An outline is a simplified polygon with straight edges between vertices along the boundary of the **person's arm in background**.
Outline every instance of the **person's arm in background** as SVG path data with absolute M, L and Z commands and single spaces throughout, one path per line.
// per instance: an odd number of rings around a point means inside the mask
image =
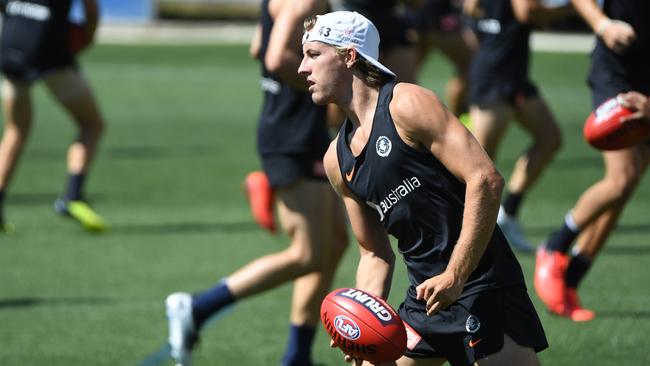
M 278 76 L 286 83 L 297 89 L 307 91 L 308 87 L 305 77 L 296 73 L 303 57 L 302 52 L 301 43 L 303 31 L 303 22 L 307 17 L 326 12 L 327 8 L 327 0 L 290 0 L 284 2 L 282 7 L 277 13 L 271 33 L 267 50 L 263 61 L 265 66 L 268 71 Z
M 85 21 L 84 26 L 86 35 L 91 42 L 94 38 L 98 26 L 99 20 L 99 8 L 96 0 L 83 0 L 84 6 L 84 17 Z
M 621 53 L 627 49 L 636 38 L 636 34 L 631 26 L 627 23 L 620 20 L 613 20 L 608 17 L 599 6 L 595 0 L 571 0 L 572 4 L 576 10 L 592 29 L 596 35 L 602 39 L 606 46 L 615 52 Z
M 250 46 L 249 50 L 249 54 L 251 58 L 255 59 L 259 59 L 260 49 L 261 49 L 262 35 L 262 30 L 261 25 L 259 22 L 256 26 Z

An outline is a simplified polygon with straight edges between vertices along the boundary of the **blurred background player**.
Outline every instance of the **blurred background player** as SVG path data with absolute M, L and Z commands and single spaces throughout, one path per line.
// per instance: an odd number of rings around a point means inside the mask
M 561 133 L 552 112 L 529 77 L 529 37 L 533 25 L 543 25 L 549 21 L 569 15 L 573 10 L 569 7 L 546 7 L 536 0 L 466 0 L 465 7 L 466 12 L 475 18 L 474 28 L 479 40 L 479 49 L 472 62 L 470 74 L 470 111 L 473 133 L 490 156 L 495 160 L 499 145 L 511 120 L 515 120 L 533 139 L 531 144 L 516 161 L 499 213 L 497 222 L 513 247 L 525 252 L 531 252 L 534 248 L 526 239 L 520 227 L 517 217 L 524 196 L 537 180 L 561 146 Z
M 306 32 L 303 41 L 304 56 L 299 72 L 307 77 L 314 102 L 318 104 L 336 103 L 348 117 L 324 157 L 327 174 L 332 184 L 343 198 L 361 254 L 357 269 L 356 286 L 387 299 L 393 278 L 395 256 L 388 234 L 395 237 L 407 268 L 410 285 L 399 311 L 400 316 L 412 329 L 409 347 L 396 365 L 442 365 L 447 360 L 453 365 L 539 365 L 537 353 L 547 347 L 545 335 L 532 303 L 527 295 L 521 268 L 502 233 L 495 225 L 499 202 L 504 182 L 491 160 L 475 139 L 445 107 L 434 93 L 411 83 L 396 83 L 392 72 L 378 61 L 379 35 L 373 24 L 357 12 L 339 11 L 313 18 L 305 23 Z
M 68 20 L 72 0 L 51 0 L 17 1 L 10 0 L 0 3 L 3 14 L 1 42 L 0 64 L 4 79 L 2 83 L 2 94 L 4 118 L 4 129 L 0 147 L 0 226 L 0 231 L 11 230 L 6 222 L 3 213 L 5 197 L 9 184 L 32 126 L 32 109 L 31 88 L 36 81 L 42 80 L 50 92 L 72 117 L 78 128 L 78 135 L 68 150 L 67 157 L 68 182 L 66 192 L 54 202 L 54 208 L 59 213 L 74 218 L 90 231 L 100 231 L 106 229 L 106 222 L 85 201 L 83 191 L 88 172 L 104 127 L 104 123 L 90 86 L 80 70 L 75 57 L 76 52 L 90 44 L 94 36 L 98 21 L 98 8 L 95 0 L 83 0 L 85 12 L 85 23 L 81 26 L 74 26 Z
M 418 32 L 417 52 L 417 67 L 419 71 L 430 53 L 437 49 L 453 64 L 454 74 L 446 83 L 446 103 L 452 113 L 460 118 L 463 123 L 469 126 L 469 110 L 467 98 L 468 83 L 467 79 L 471 60 L 478 47 L 478 42 L 472 30 L 462 18 L 462 2 L 454 0 L 423 0 L 424 4 L 417 6 L 410 5 L 407 9 L 408 18 Z
M 400 8 L 401 3 L 418 4 L 419 0 L 341 0 L 343 10 L 355 11 L 365 16 L 375 25 L 379 32 L 381 40 L 380 49 L 380 60 L 396 74 L 398 80 L 406 82 L 415 82 L 416 77 L 418 54 L 415 46 L 417 41 L 417 32 L 406 19 Z
M 258 127 L 258 147 L 265 175 L 275 194 L 280 221 L 291 241 L 287 250 L 258 258 L 226 277 L 215 286 L 192 296 L 185 293 L 174 293 L 166 299 L 171 355 L 179 364 L 188 365 L 191 361 L 191 353 L 199 331 L 208 318 L 234 302 L 295 280 L 291 310 L 289 339 L 281 364 L 287 366 L 311 366 L 311 350 L 316 327 L 319 322 L 320 303 L 329 290 L 338 263 L 347 245 L 346 218 L 342 204 L 326 179 L 322 159 L 330 140 L 326 125 L 326 107 L 314 105 L 307 91 L 306 79 L 296 73 L 303 54 L 300 46 L 304 19 L 308 16 L 326 12 L 329 7 L 326 0 L 263 0 L 262 5 L 261 20 L 250 50 L 262 63 L 262 88 L 265 96 Z
M 544 246 L 538 248 L 535 275 L 535 288 L 540 298 L 551 312 L 568 317 L 574 321 L 587 321 L 595 316 L 593 311 L 582 308 L 576 290 L 615 226 L 626 204 L 636 188 L 650 161 L 650 146 L 647 142 L 626 149 L 602 152 L 605 166 L 604 176 L 584 191 L 573 208 L 566 215 L 562 227 L 548 238 Z M 602 10 L 594 0 L 572 0 L 572 4 L 598 36 L 596 45 L 592 53 L 588 81 L 592 95 L 592 105 L 594 109 L 608 99 L 621 95 L 623 102 L 648 117 L 648 104 L 647 97 L 650 93 L 650 8 L 648 0 L 605 0 Z M 577 244 L 568 258 L 566 254 L 577 237 Z M 631 91 L 642 93 L 627 93 Z

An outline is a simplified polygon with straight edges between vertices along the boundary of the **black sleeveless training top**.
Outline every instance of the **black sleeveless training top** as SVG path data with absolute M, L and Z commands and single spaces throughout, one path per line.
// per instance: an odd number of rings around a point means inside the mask
M 264 99 L 262 109 L 259 117 L 257 145 L 259 153 L 263 155 L 281 153 L 302 153 L 308 151 L 321 150 L 321 157 L 326 150 L 330 140 L 326 125 L 326 107 L 314 105 L 309 93 L 295 89 L 267 70 L 262 61 L 262 74 L 261 87 L 264 93 Z M 273 24 L 273 20 L 268 10 L 269 0 L 263 0 L 261 9 L 262 41 L 259 58 L 263 61 L 266 53 Z
M 427 279 L 443 272 L 447 265 L 459 235 L 462 222 L 465 197 L 465 186 L 429 151 L 417 150 L 403 142 L 396 130 L 389 109 L 395 83 L 391 82 L 381 87 L 371 133 L 367 144 L 358 157 L 353 156 L 348 143 L 354 127 L 348 118 L 339 132 L 337 143 L 337 153 L 341 174 L 349 189 L 360 199 L 376 211 L 377 217 L 391 235 L 398 239 L 398 248 L 407 266 L 410 283 L 409 293 L 415 297 L 414 287 Z M 524 280 L 521 269 L 500 229 L 496 228 L 485 253 L 478 266 L 466 283 L 463 296 L 489 288 L 523 284 Z
M 531 26 L 520 23 L 516 20 L 509 0 L 480 0 L 479 4 L 484 13 L 480 19 L 476 20 L 473 26 L 478 37 L 480 45 L 479 49 L 472 63 L 471 70 L 473 76 L 513 81 L 521 81 L 527 79 L 529 59 L 529 37 L 531 30 Z
M 605 0 L 603 6 L 603 12 L 613 19 L 625 21 L 633 27 L 637 37 L 627 50 L 620 54 L 614 52 L 605 45 L 601 37 L 597 37 L 597 42 L 591 56 L 592 60 L 589 76 L 591 82 L 599 81 L 606 84 L 611 79 L 623 78 L 629 82 L 632 88 L 646 94 L 650 94 L 650 0 Z M 601 104 L 599 100 L 595 105 Z
M 4 73 L 21 78 L 30 78 L 35 75 L 25 75 L 25 74 L 68 65 L 73 62 L 74 57 L 67 46 L 68 24 L 68 18 L 72 0 L 23 0 L 19 1 L 10 0 L 2 2 L 6 5 L 2 23 L 2 31 L 0 52 L 2 60 L 2 68 Z

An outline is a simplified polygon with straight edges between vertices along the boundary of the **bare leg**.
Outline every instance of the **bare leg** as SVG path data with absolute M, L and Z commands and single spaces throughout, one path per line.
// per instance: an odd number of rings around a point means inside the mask
M 389 52 L 384 53 L 381 55 L 382 63 L 396 74 L 398 81 L 414 83 L 416 79 L 416 69 L 418 54 L 417 49 L 413 46 L 396 46 L 391 48 Z
M 470 110 L 473 127 L 473 134 L 491 158 L 495 160 L 498 148 L 501 141 L 508 126 L 509 122 L 513 115 L 510 106 L 504 103 L 497 103 L 487 106 L 471 105 Z
M 31 130 L 32 122 L 32 107 L 30 91 L 30 84 L 26 82 L 16 81 L 5 79 L 2 83 L 2 93 L 4 117 L 5 122 L 4 131 L 0 145 L 0 190 L 6 190 L 12 177 L 20 157 L 21 152 Z
M 90 86 L 84 77 L 77 70 L 68 68 L 49 75 L 44 80 L 48 88 L 53 95 L 73 118 L 79 129 L 79 134 L 77 138 L 68 149 L 68 174 L 79 174 L 87 171 L 95 153 L 104 128 L 104 123 Z
M 322 270 L 324 265 L 323 260 L 332 243 L 332 203 L 314 200 L 313 197 L 326 197 L 330 195 L 331 187 L 325 182 L 317 182 L 303 180 L 289 188 L 280 189 L 276 192 L 279 202 L 279 212 L 283 226 L 291 239 L 290 245 L 286 250 L 259 258 L 246 265 L 229 276 L 226 281 L 228 287 L 235 298 L 240 299 L 259 293 L 309 273 Z M 329 223 L 323 226 L 323 222 Z
M 605 162 L 605 176 L 586 190 L 579 198 L 573 210 L 572 216 L 578 227 L 586 229 L 593 222 L 604 212 L 613 206 L 623 206 L 633 192 L 647 166 L 646 147 L 639 146 L 628 149 L 602 152 Z
M 518 122 L 530 133 L 533 138 L 533 143 L 518 159 L 508 184 L 508 190 L 510 193 L 521 194 L 526 192 L 538 179 L 545 168 L 552 159 L 561 146 L 561 133 L 550 110 L 542 98 L 534 97 L 527 100 L 518 108 L 517 115 Z
M 439 48 L 455 67 L 455 73 L 448 81 L 446 87 L 446 100 L 450 110 L 453 114 L 457 116 L 468 111 L 468 104 L 467 99 L 468 85 L 467 76 L 472 58 L 478 46 L 477 41 L 473 33 L 469 30 L 462 29 L 458 32 L 452 33 L 432 32 L 431 41 L 437 48 Z
M 650 161 L 650 148 L 643 145 L 630 149 L 604 154 L 606 169 L 605 177 L 587 190 L 579 200 L 573 212 L 574 221 L 577 216 L 583 221 L 593 215 L 584 212 L 589 210 L 601 213 L 593 221 L 588 223 L 579 236 L 576 247 L 579 253 L 585 255 L 593 261 L 604 246 L 607 239 L 615 227 L 627 201 L 639 182 Z M 602 197 L 603 191 L 619 193 L 599 202 L 596 197 Z M 607 206 L 603 211 L 602 206 Z
M 504 347 L 498 352 L 475 362 L 475 366 L 491 366 L 510 365 L 533 366 L 537 366 L 541 364 L 535 351 L 531 348 L 521 346 L 515 342 L 508 336 L 504 334 Z
M 323 198 L 331 202 L 331 209 L 323 213 L 329 215 L 329 220 L 325 218 L 320 222 L 326 226 L 328 220 L 332 231 L 328 235 L 329 244 L 327 244 L 321 260 L 321 267 L 320 271 L 308 274 L 297 279 L 294 283 L 290 320 L 292 324 L 314 326 L 318 324 L 320 316 L 320 307 L 322 300 L 330 290 L 339 263 L 348 245 L 346 213 L 342 203 L 334 191 L 330 190 L 329 194 Z

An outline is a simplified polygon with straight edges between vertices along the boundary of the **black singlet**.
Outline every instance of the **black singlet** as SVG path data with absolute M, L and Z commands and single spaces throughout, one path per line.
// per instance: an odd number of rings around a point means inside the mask
M 330 140 L 326 125 L 326 107 L 314 105 L 309 93 L 297 90 L 285 83 L 279 78 L 268 71 L 262 61 L 262 74 L 261 87 L 264 93 L 264 100 L 259 119 L 257 144 L 259 153 L 263 155 L 268 154 L 301 153 L 320 149 L 321 157 L 326 150 Z M 259 57 L 263 61 L 268 47 L 273 21 L 268 9 L 269 0 L 264 0 L 262 4 L 261 20 L 262 28 L 262 43 Z
M 5 4 L 5 13 L 3 19 L 0 52 L 3 73 L 11 77 L 34 79 L 50 69 L 69 65 L 74 62 L 74 57 L 67 46 L 68 24 L 68 17 L 72 0 L 7 0 Z
M 511 2 L 502 0 L 480 0 L 479 5 L 484 13 L 482 17 L 476 20 L 473 26 L 480 42 L 480 47 L 472 63 L 471 70 L 472 78 L 482 78 L 515 81 L 522 81 L 527 79 L 529 58 L 529 37 L 531 30 L 530 26 L 518 22 L 514 16 Z
M 597 42 L 591 56 L 592 60 L 589 75 L 589 81 L 592 86 L 592 90 L 595 89 L 592 102 L 595 108 L 607 98 L 613 97 L 617 93 L 636 90 L 645 94 L 650 94 L 650 48 L 650 0 L 604 0 L 603 11 L 612 19 L 625 21 L 633 27 L 636 34 L 636 39 L 627 50 L 620 54 L 612 51 L 605 45 L 601 38 L 597 36 Z
M 407 266 L 410 283 L 409 294 L 414 297 L 414 287 L 427 279 L 444 272 L 460 233 L 465 199 L 465 186 L 452 174 L 429 152 L 414 149 L 402 141 L 396 130 L 389 109 L 395 84 L 391 82 L 381 88 L 370 137 L 363 151 L 356 158 L 351 152 L 348 141 L 353 129 L 352 123 L 348 118 L 339 132 L 337 143 L 337 153 L 341 174 L 350 190 L 362 201 L 366 203 L 377 212 L 377 217 L 391 235 L 398 239 L 398 248 Z M 504 236 L 496 227 L 486 251 L 478 266 L 466 283 L 463 296 L 490 288 L 524 284 L 522 271 Z

